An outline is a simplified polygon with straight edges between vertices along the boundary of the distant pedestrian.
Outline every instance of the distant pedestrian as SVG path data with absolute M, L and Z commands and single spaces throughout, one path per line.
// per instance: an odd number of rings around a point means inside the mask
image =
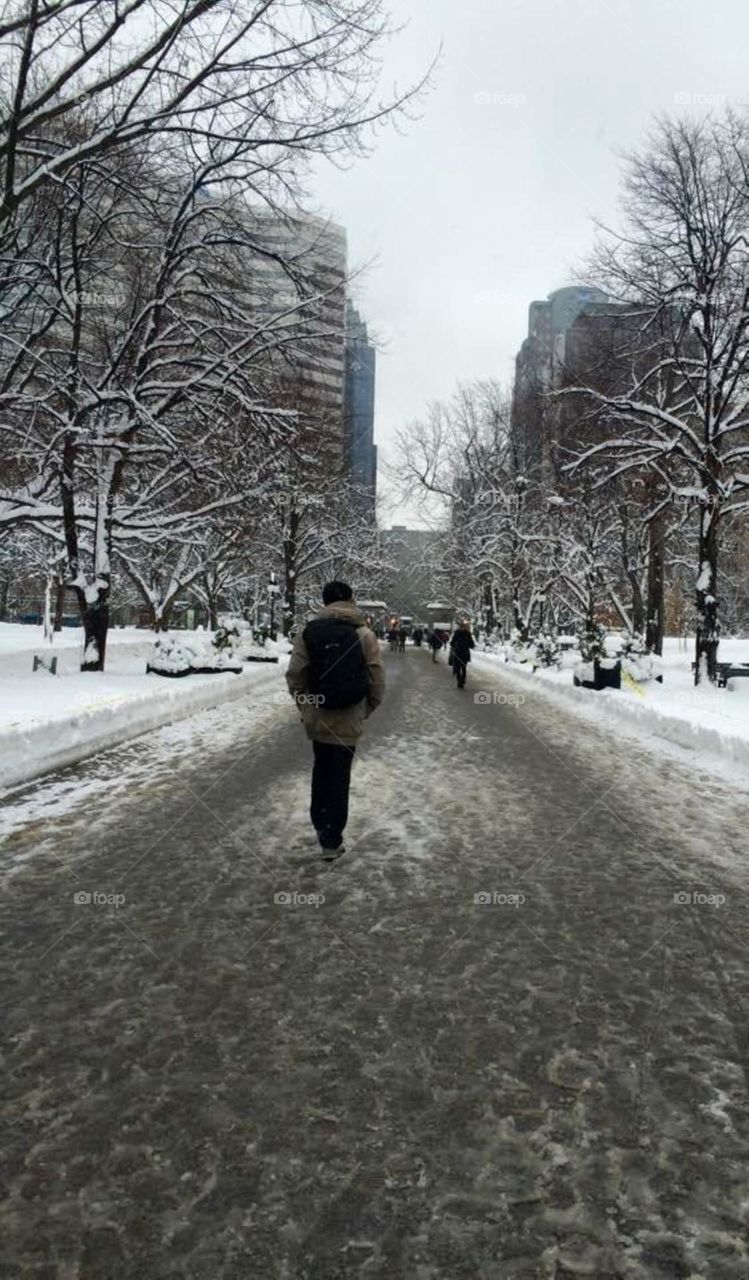
M 458 689 L 465 688 L 467 665 L 471 660 L 471 649 L 476 646 L 467 620 L 463 619 L 459 623 L 450 640 L 450 663 L 457 682 Z
M 382 701 L 385 689 L 385 673 L 378 641 L 354 603 L 352 589 L 346 582 L 332 581 L 323 588 L 324 609 L 297 635 L 286 676 L 289 691 L 297 702 L 307 736 L 312 740 L 314 756 L 312 779 L 310 817 L 317 832 L 323 858 L 331 862 L 345 852 L 342 838 L 347 823 L 351 766 L 364 721 Z
M 432 661 L 436 663 L 439 650 L 443 647 L 443 643 L 438 633 L 432 628 L 427 635 L 427 642 L 432 654 Z
M 408 632 L 405 627 L 401 626 L 398 632 L 398 644 L 401 652 L 405 651 L 407 636 L 408 638 Z
M 421 627 L 416 627 L 413 632 L 413 642 L 416 647 L 421 647 L 422 642 L 423 638 L 423 631 Z

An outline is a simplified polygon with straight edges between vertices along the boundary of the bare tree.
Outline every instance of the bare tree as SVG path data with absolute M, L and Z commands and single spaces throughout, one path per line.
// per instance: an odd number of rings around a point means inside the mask
M 0 356 L 6 351 L 2 432 L 26 470 L 26 483 L 6 493 L 2 517 L 10 522 L 61 523 L 67 553 L 70 585 L 77 594 L 86 632 L 85 669 L 101 669 L 104 662 L 114 543 L 179 533 L 184 542 L 189 528 L 242 499 L 236 484 L 226 489 L 227 457 L 253 451 L 293 429 L 294 413 L 268 405 L 255 375 L 255 353 L 266 346 L 274 323 L 257 316 L 251 298 L 239 286 L 227 286 L 228 264 L 254 252 L 252 235 L 235 203 L 202 198 L 206 167 L 183 175 L 181 193 L 162 181 L 136 160 L 135 174 L 128 174 L 120 159 L 101 198 L 101 166 L 84 165 L 70 174 L 48 242 L 53 269 L 35 283 L 30 309 L 54 314 L 41 342 L 24 340 L 24 308 L 17 309 L 14 330 L 0 341 Z
M 258 235 L 258 210 L 296 204 L 310 157 L 350 155 L 365 150 L 367 125 L 405 109 L 418 89 L 378 99 L 378 46 L 392 30 L 380 0 L 262 0 L 249 4 L 223 0 L 132 0 L 116 7 L 89 0 L 10 0 L 0 21 L 0 42 L 6 54 L 0 73 L 0 451 L 11 463 L 0 503 L 0 524 L 44 529 L 65 543 L 69 584 L 77 594 L 86 632 L 85 669 L 100 669 L 104 662 L 114 550 L 137 573 L 150 539 L 169 534 L 181 567 L 202 522 L 250 497 L 220 457 L 271 446 L 294 432 L 298 410 L 273 403 L 266 390 L 272 353 L 309 344 L 318 293 L 302 286 L 305 273 Z M 283 317 L 263 315 L 256 292 L 242 287 L 249 261 L 276 261 L 297 290 Z M 297 309 L 309 317 L 302 327 L 292 321 Z
M 0 22 L 0 227 L 46 184 L 63 185 L 80 166 L 147 139 L 157 139 L 162 159 L 189 152 L 192 158 L 214 157 L 218 145 L 238 149 L 232 172 L 246 181 L 246 169 L 273 170 L 279 185 L 292 181 L 292 169 L 311 154 L 338 155 L 364 149 L 363 127 L 406 105 L 420 86 L 384 101 L 377 97 L 379 47 L 393 29 L 380 0 L 301 0 L 125 0 L 117 5 L 94 0 L 7 0 Z M 84 119 L 83 134 L 71 133 L 66 124 Z
M 747 251 L 749 215 L 747 126 L 743 120 L 729 114 L 720 120 L 659 121 L 643 151 L 628 158 L 625 175 L 625 230 L 607 235 L 597 254 L 597 272 L 637 318 L 641 340 L 637 361 L 632 363 L 629 386 L 612 392 L 587 387 L 587 392 L 607 409 L 603 437 L 584 451 L 583 461 L 607 459 L 607 478 L 633 472 L 658 476 L 671 497 L 689 500 L 700 513 L 695 596 L 697 610 L 695 680 L 699 681 L 703 665 L 712 680 L 716 675 L 719 635 L 718 576 L 721 523 L 726 515 L 746 510 L 749 481 L 749 258 Z
M 445 530 L 442 537 L 442 571 L 454 597 L 471 610 L 481 610 L 487 631 L 495 628 L 500 610 L 511 617 L 513 628 L 524 638 L 543 621 L 543 610 L 559 571 L 554 555 L 554 511 L 540 482 L 539 469 L 522 458 L 510 424 L 509 400 L 498 383 L 488 379 L 462 387 L 450 403 L 432 405 L 425 421 L 411 423 L 400 439 L 403 462 L 401 470 L 406 494 L 425 494 L 441 503 Z

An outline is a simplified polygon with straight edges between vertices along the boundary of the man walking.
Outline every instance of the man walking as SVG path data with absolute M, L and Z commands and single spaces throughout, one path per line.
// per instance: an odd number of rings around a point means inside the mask
M 356 746 L 362 732 L 364 721 L 381 702 L 385 692 L 385 674 L 378 641 L 354 603 L 352 589 L 346 582 L 332 581 L 323 588 L 323 611 L 298 633 L 286 675 L 289 691 L 296 700 L 308 738 L 312 739 L 314 756 L 310 814 L 325 860 L 333 861 L 345 852 L 342 839 L 348 816 L 350 772 Z
M 465 687 L 467 665 L 471 659 L 471 650 L 474 646 L 474 641 L 467 619 L 461 619 L 450 641 L 450 662 L 457 681 L 457 686 L 459 690 Z

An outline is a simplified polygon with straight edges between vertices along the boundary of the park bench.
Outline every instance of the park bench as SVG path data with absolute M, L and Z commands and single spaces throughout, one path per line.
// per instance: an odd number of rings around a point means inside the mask
M 749 677 L 749 663 L 723 662 L 717 663 L 717 686 L 720 688 L 726 688 L 729 679 L 745 677 Z M 697 664 L 692 660 L 691 668 L 694 673 Z
M 717 681 L 718 687 L 726 688 L 728 680 L 734 678 L 749 677 L 749 663 L 741 663 L 721 662 L 717 664 L 718 674 Z

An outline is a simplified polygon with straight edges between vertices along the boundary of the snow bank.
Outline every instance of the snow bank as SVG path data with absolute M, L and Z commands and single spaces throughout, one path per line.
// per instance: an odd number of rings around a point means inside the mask
M 666 643 L 662 667 L 665 683 L 624 681 L 621 690 L 593 691 L 574 687 L 570 670 L 538 669 L 534 674 L 528 664 L 505 662 L 501 654 L 479 653 L 475 655 L 476 670 L 500 672 L 527 689 L 531 684 L 540 693 L 573 708 L 578 714 L 604 728 L 627 728 L 656 749 L 666 743 L 699 756 L 707 768 L 725 775 L 727 768 L 745 781 L 749 778 L 749 680 L 737 682 L 734 690 L 720 690 L 710 686 L 694 687 L 690 667 L 691 653 L 678 652 L 677 640 Z M 749 641 L 728 641 L 721 644 L 721 658 L 749 661 Z
M 0 624 L 0 705 L 4 708 L 0 728 L 0 786 L 9 787 L 71 764 L 134 737 L 223 702 L 252 696 L 255 689 L 278 679 L 279 667 L 249 666 L 241 672 L 191 676 L 181 681 L 145 674 L 146 661 L 153 648 L 153 634 L 133 628 L 110 633 L 105 673 L 79 672 L 82 634 L 64 635 L 64 644 L 45 645 L 40 628 Z M 33 651 L 58 654 L 58 676 L 31 672 Z
M 63 717 L 40 719 L 29 725 L 12 725 L 0 731 L 0 787 L 8 787 L 71 764 L 137 736 L 222 702 L 250 696 L 255 687 L 269 679 L 269 673 L 257 668 L 238 675 L 231 673 L 205 677 L 195 676 L 183 681 L 169 681 L 156 675 L 144 677 L 149 686 L 129 695 L 105 695 Z M 82 678 L 97 678 L 93 673 Z

